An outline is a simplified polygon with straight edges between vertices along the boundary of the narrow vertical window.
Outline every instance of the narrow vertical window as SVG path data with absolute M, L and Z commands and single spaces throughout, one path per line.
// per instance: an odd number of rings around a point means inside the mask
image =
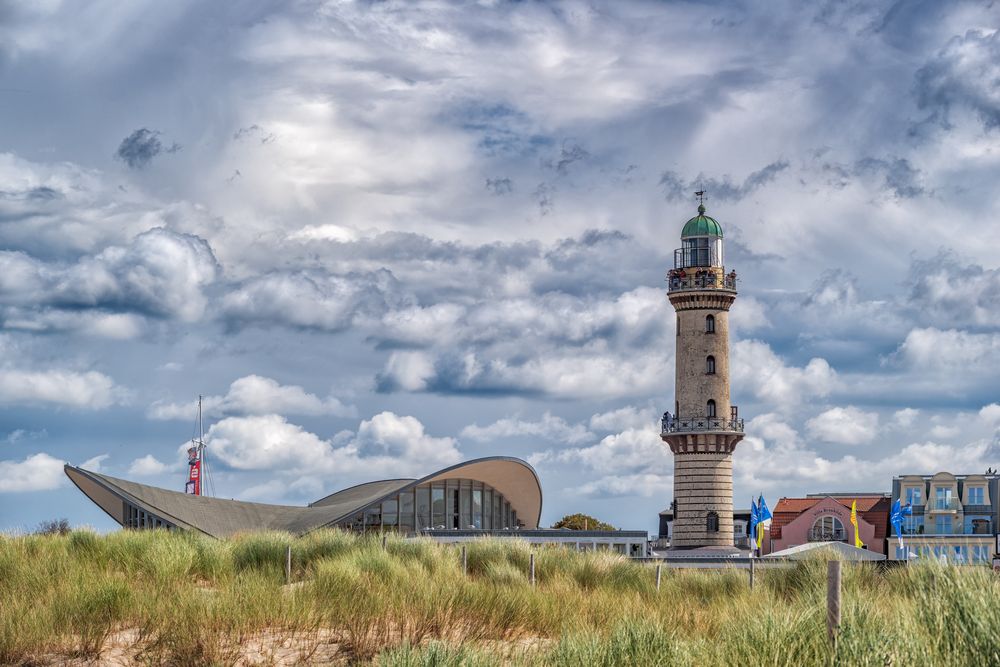
M 715 374 L 716 372 L 715 357 L 710 355 L 706 359 L 706 374 Z
M 681 329 L 680 322 L 680 318 L 678 314 L 676 317 L 676 334 L 679 338 L 680 332 L 680 327 Z
M 705 323 L 705 332 L 711 334 L 715 333 L 715 320 L 714 315 L 707 315 Z
M 719 532 L 719 518 L 717 512 L 709 512 L 707 516 L 707 532 Z
M 716 402 L 710 399 L 707 403 L 706 410 L 706 416 L 710 418 L 716 417 Z

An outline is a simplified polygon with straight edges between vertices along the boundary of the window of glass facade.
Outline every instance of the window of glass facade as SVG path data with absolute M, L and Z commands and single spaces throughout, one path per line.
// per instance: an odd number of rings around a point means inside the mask
M 435 528 L 446 528 L 446 523 L 445 490 L 443 485 L 432 485 L 431 490 L 432 520 L 432 526 Z
M 896 560 L 908 560 L 907 553 L 907 547 L 901 547 L 897 546 L 895 549 L 895 554 Z
M 415 506 L 414 499 L 414 491 L 409 491 L 400 493 L 399 498 L 399 527 L 401 532 L 413 532 L 414 528 L 414 510 Z
M 398 524 L 398 503 L 396 498 L 395 498 L 382 502 L 382 525 L 385 527 L 390 527 L 395 528 Z
M 494 525 L 495 528 L 500 529 L 504 527 L 502 516 L 502 497 L 499 493 L 495 493 L 493 503 Z
M 935 524 L 935 530 L 936 534 L 953 534 L 952 517 L 949 515 L 940 515 L 936 517 Z
M 424 487 L 416 488 L 416 530 L 420 531 L 430 527 L 431 523 L 430 497 L 431 491 L 430 487 Z
M 447 509 L 447 524 L 449 528 L 456 529 L 460 527 L 459 504 L 459 490 L 457 481 L 448 481 L 446 487 Z
M 472 516 L 471 525 L 478 529 L 483 528 L 483 518 L 482 514 L 483 502 L 483 492 L 482 488 L 472 488 Z
M 461 514 L 459 529 L 467 529 L 472 527 L 471 494 L 471 481 L 461 480 L 459 485 L 460 495 L 460 516 Z
M 918 505 L 922 504 L 922 488 L 911 487 L 906 489 L 905 493 L 906 503 L 913 505 Z
M 990 558 L 989 547 L 985 545 L 972 545 L 972 563 L 986 563 L 990 562 Z
M 981 486 L 973 486 L 967 488 L 967 504 L 974 505 L 981 505 L 985 504 L 984 498 L 985 498 L 984 488 Z
M 483 523 L 482 527 L 488 530 L 493 528 L 493 492 L 491 488 L 485 487 L 483 493 Z

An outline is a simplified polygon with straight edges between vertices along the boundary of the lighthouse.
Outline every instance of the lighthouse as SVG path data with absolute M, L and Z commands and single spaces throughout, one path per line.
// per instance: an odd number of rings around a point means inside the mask
M 735 271 L 727 272 L 725 267 L 723 230 L 719 222 L 707 215 L 702 193 L 697 193 L 700 199 L 697 215 L 686 222 L 681 233 L 681 247 L 674 251 L 674 264 L 668 275 L 668 297 L 676 316 L 675 395 L 673 412 L 665 412 L 661 424 L 661 437 L 674 455 L 672 550 L 703 549 L 718 553 L 736 553 L 732 520 L 732 456 L 734 449 L 743 437 L 743 422 L 730 399 L 729 329 L 728 313 L 737 296 Z

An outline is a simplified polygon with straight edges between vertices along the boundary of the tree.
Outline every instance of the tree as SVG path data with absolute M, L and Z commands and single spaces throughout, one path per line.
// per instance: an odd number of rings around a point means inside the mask
M 554 524 L 553 528 L 557 529 L 564 528 L 572 530 L 616 530 L 615 527 L 607 523 L 602 522 L 595 518 L 581 513 L 578 513 L 565 516 Z
M 41 535 L 67 535 L 71 530 L 70 523 L 65 517 L 59 519 L 42 521 L 38 526 L 34 533 Z

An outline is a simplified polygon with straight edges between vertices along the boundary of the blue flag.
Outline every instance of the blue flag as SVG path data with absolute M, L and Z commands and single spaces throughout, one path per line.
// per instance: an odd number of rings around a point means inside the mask
M 758 505 L 758 523 L 764 523 L 772 519 L 772 515 L 766 504 L 766 503 L 762 495 L 760 495 Z
M 909 504 L 904 507 L 901 507 L 901 502 L 898 498 L 893 504 L 890 513 L 890 523 L 894 528 L 899 539 L 900 546 L 902 547 L 902 530 L 901 528 L 904 516 L 912 515 L 912 508 Z
M 752 540 L 756 540 L 756 527 L 759 522 L 758 509 L 755 499 L 751 499 L 749 534 Z

